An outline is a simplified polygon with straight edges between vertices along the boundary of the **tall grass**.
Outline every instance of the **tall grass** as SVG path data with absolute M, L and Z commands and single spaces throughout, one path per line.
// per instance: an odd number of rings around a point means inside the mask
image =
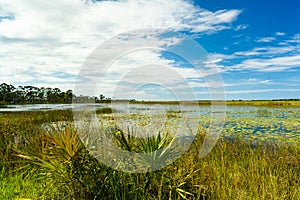
M 44 123 L 48 123 L 65 120 L 72 120 L 72 111 L 68 110 L 63 111 L 58 111 L 36 112 L 26 112 L 4 113 L 0 113 L 0 166 L 4 166 L 7 168 L 12 168 L 16 167 L 19 163 L 14 162 L 20 160 L 15 157 L 13 149 L 16 148 L 21 149 L 30 147 L 27 144 L 33 144 L 36 148 L 40 148 L 34 143 L 39 140 L 40 136 L 40 125 Z
M 1 147 L 2 158 L 0 162 L 4 169 L 0 176 L 0 199 L 6 199 L 19 197 L 37 199 L 300 199 L 300 140 L 292 144 L 272 144 L 264 145 L 259 143 L 254 147 L 251 141 L 240 140 L 233 135 L 234 140 L 220 139 L 213 150 L 204 159 L 199 159 L 198 152 L 205 135 L 205 130 L 199 130 L 199 135 L 185 154 L 173 163 L 158 171 L 136 174 L 116 171 L 98 162 L 84 147 L 78 137 L 76 129 L 70 124 L 64 128 L 54 127 L 51 132 L 40 129 L 35 126 L 45 122 L 61 120 L 62 114 L 45 112 L 47 113 L 10 114 L 0 115 L 2 136 L 5 140 Z M 126 137 L 122 131 L 116 129 L 115 134 L 116 143 L 121 148 L 135 152 L 152 152 L 170 143 L 172 137 L 163 135 L 141 139 L 130 137 Z M 14 134 L 22 139 L 17 140 L 9 134 Z M 67 113 L 63 118 L 68 118 Z M 4 149 L 10 152 L 2 152 Z
M 200 168 L 198 176 L 199 182 L 205 183 L 205 195 L 213 199 L 299 199 L 300 195 L 299 180 L 298 178 L 300 174 L 300 155 L 299 142 L 297 146 L 271 145 L 267 147 L 262 145 L 254 148 L 250 142 L 237 141 L 233 143 L 226 140 L 220 140 L 211 153 L 201 161 L 198 161 Z

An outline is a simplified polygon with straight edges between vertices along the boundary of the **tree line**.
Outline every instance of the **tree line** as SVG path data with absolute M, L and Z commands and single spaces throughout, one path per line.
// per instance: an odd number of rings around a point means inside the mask
M 34 103 L 32 104 L 39 103 L 66 103 L 79 102 L 77 103 L 84 102 L 103 102 L 110 101 L 110 98 L 106 98 L 102 93 L 99 97 L 92 97 L 80 95 L 78 96 L 74 95 L 72 90 L 62 91 L 58 88 L 43 87 L 27 86 L 20 86 L 16 87 L 10 84 L 2 83 L 0 86 L 0 104 L 23 104 Z

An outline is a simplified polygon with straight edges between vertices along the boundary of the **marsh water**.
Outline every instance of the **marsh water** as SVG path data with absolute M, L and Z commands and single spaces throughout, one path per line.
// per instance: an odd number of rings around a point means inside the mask
M 10 105 L 0 108 L 0 112 L 34 111 L 65 110 L 67 109 L 75 111 L 82 110 L 87 110 L 94 111 L 105 108 L 110 108 L 114 113 L 129 114 L 136 113 L 146 115 L 152 115 L 154 112 L 161 111 L 168 114 L 169 118 L 173 118 L 175 124 L 179 121 L 181 115 L 187 115 L 199 119 L 199 123 L 201 128 L 208 130 L 210 126 L 212 118 L 221 116 L 223 121 L 222 128 L 220 131 L 224 137 L 230 138 L 234 135 L 243 138 L 254 140 L 270 140 L 287 141 L 292 142 L 296 140 L 300 141 L 300 108 L 277 107 L 272 108 L 249 106 L 194 106 L 188 105 L 182 106 L 178 105 L 156 104 L 28 104 L 24 105 Z
M 197 115 L 205 115 L 210 114 L 213 112 L 224 112 L 225 115 L 229 117 L 236 117 L 257 116 L 271 118 L 282 118 L 295 117 L 300 118 L 300 108 L 296 107 L 287 108 L 287 107 L 279 108 L 281 107 L 269 108 L 260 107 L 252 106 L 228 106 L 220 108 L 217 106 L 185 106 L 162 104 L 99 104 L 25 104 L 23 105 L 7 105 L 0 107 L 0 112 L 8 112 L 31 111 L 37 111 L 60 110 L 69 110 L 71 109 L 78 110 L 82 109 L 95 110 L 99 108 L 105 108 L 110 107 L 114 108 L 115 112 L 121 112 L 125 110 L 130 112 L 134 112 L 138 110 L 148 110 L 150 111 L 154 109 L 157 110 L 157 109 L 169 111 L 174 111 L 192 112 Z M 259 111 L 263 111 L 260 114 Z
M 7 112 L 30 111 L 43 111 L 52 110 L 83 109 L 93 109 L 109 107 L 113 107 L 122 109 L 139 110 L 164 109 L 167 110 L 198 111 L 197 115 L 198 114 L 208 114 L 212 112 L 212 107 L 219 107 L 217 106 L 185 106 L 162 104 L 104 104 L 26 104 L 18 105 L 5 105 L 0 108 L 0 112 Z M 288 116 L 289 113 L 294 112 L 300 112 L 300 108 L 296 107 L 289 108 L 287 107 L 280 108 L 280 107 L 269 108 L 252 106 L 227 106 L 221 110 L 226 111 L 226 115 L 234 116 L 238 117 L 242 117 L 246 115 L 251 115 L 255 114 L 258 110 L 267 109 L 270 111 L 268 112 L 277 113 L 275 117 L 278 117 L 279 112 L 283 118 Z M 194 108 L 197 107 L 197 109 Z M 297 116 L 300 117 L 300 115 Z

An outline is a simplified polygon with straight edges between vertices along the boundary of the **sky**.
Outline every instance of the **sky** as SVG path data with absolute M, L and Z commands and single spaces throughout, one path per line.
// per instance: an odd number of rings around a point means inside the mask
M 299 3 L 295 0 L 260 1 L 256 0 L 198 0 L 194 1 L 176 0 L 121 0 L 107 1 L 57 0 L 50 1 L 30 0 L 12 0 L 8 1 L 0 0 L 0 82 L 4 82 L 17 86 L 33 85 L 39 87 L 58 87 L 64 90 L 73 89 L 75 94 L 94 95 L 103 94 L 108 97 L 117 98 L 131 98 L 143 100 L 234 99 L 289 99 L 300 98 L 300 20 Z

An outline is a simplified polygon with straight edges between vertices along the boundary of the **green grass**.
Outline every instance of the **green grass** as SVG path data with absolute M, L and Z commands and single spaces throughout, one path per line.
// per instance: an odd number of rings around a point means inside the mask
M 204 117 L 199 128 L 199 135 L 186 153 L 173 163 L 158 171 L 138 174 L 116 171 L 98 162 L 84 147 L 77 135 L 77 131 L 72 125 L 68 125 L 63 128 L 54 127 L 50 133 L 40 128 L 40 124 L 65 120 L 71 123 L 72 115 L 71 111 L 55 111 L 0 114 L 0 143 L 1 153 L 0 166 L 2 170 L 0 174 L 0 199 L 28 198 L 33 199 L 300 199 L 300 143 L 298 131 L 299 120 L 297 112 L 287 112 L 288 118 L 276 118 L 277 113 L 262 109 L 257 111 L 251 116 L 241 118 L 235 117 L 228 117 L 224 129 L 224 135 L 209 154 L 201 160 L 198 156 L 199 151 L 206 133 L 205 123 L 208 123 L 208 119 Z M 122 130 L 115 129 L 112 132 L 119 147 L 132 152 L 148 153 L 166 146 L 172 141 L 172 136 L 168 135 L 149 136 L 144 139 L 126 136 Z M 246 139 L 242 135 L 252 135 L 248 130 L 260 127 L 264 130 L 274 130 L 279 121 L 284 129 L 296 135 L 291 143 L 258 142 L 253 146 L 254 136 Z
M 46 199 L 51 197 L 50 193 L 56 192 L 55 187 L 47 183 L 45 179 L 40 179 L 42 178 L 37 179 L 35 172 L 31 171 L 30 173 L 14 172 L 8 172 L 3 169 L 0 173 L 0 199 L 15 199 L 19 198 L 30 199 Z

